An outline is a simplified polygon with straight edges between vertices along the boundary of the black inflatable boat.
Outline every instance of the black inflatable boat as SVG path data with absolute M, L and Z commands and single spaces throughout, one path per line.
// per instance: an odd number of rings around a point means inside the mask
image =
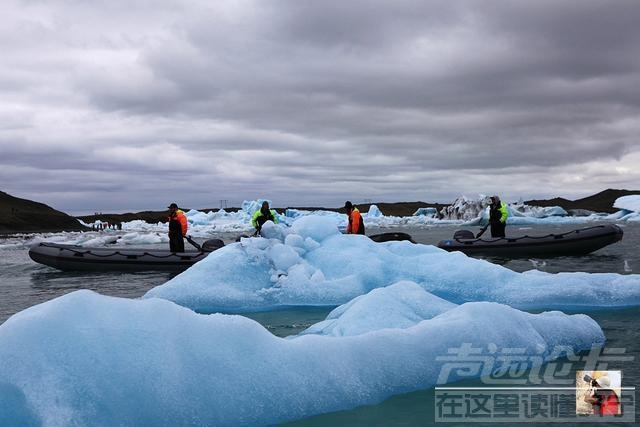
M 199 251 L 183 252 L 171 252 L 167 250 L 155 249 L 115 248 L 102 247 L 87 248 L 81 246 L 42 242 L 32 246 L 29 251 L 29 255 L 33 261 L 65 271 L 126 271 L 130 272 L 143 271 L 167 271 L 178 272 L 183 271 L 204 258 L 212 251 L 224 246 L 224 242 L 219 239 L 212 239 L 206 241 L 202 246 L 198 245 Z
M 96 247 L 90 248 L 74 245 L 42 242 L 32 246 L 29 251 L 29 255 L 33 261 L 65 271 L 94 271 L 98 272 L 113 271 L 125 271 L 129 272 L 146 271 L 165 271 L 178 272 L 183 271 L 204 258 L 211 252 L 223 246 L 224 242 L 219 239 L 209 239 L 200 246 L 190 238 L 186 239 L 199 250 L 198 251 L 182 252 L 172 252 L 160 249 L 143 249 Z M 384 233 L 368 237 L 377 242 L 404 240 L 413 241 L 410 235 L 403 233 Z
M 447 251 L 460 251 L 470 256 L 480 256 L 506 258 L 527 258 L 531 257 L 540 258 L 562 256 L 576 256 L 588 254 L 616 242 L 620 241 L 623 236 L 623 231 L 619 226 L 612 224 L 608 225 L 600 225 L 578 229 L 558 234 L 550 234 L 542 236 L 529 236 L 498 238 L 475 238 L 472 232 L 468 230 L 460 230 L 455 233 L 453 239 L 440 241 L 437 246 Z

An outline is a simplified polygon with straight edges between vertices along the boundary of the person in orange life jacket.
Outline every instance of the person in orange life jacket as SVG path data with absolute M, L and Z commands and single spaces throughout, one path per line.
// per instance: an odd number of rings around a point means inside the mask
M 171 203 L 169 207 L 169 215 L 168 219 L 169 223 L 169 230 L 168 234 L 169 236 L 170 252 L 184 252 L 184 242 L 183 237 L 186 236 L 188 226 L 187 219 L 183 211 L 179 209 L 176 203 Z
M 348 221 L 346 234 L 365 234 L 365 230 L 364 223 L 359 211 L 350 201 L 346 201 L 344 207 L 347 211 Z
M 500 200 L 500 198 L 496 195 L 490 197 L 489 225 L 490 223 L 491 237 L 505 237 L 506 221 L 508 216 L 508 212 L 506 204 Z
M 592 386 L 596 387 L 594 393 L 585 397 L 585 401 L 591 403 L 593 408 L 593 414 L 600 415 L 618 415 L 620 408 L 620 401 L 615 391 L 610 388 L 611 384 L 610 378 L 606 376 L 592 380 Z

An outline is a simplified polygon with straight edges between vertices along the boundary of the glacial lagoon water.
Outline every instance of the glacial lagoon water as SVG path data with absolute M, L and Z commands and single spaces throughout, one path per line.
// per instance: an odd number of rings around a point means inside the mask
M 30 236 L 8 236 L 0 239 L 0 324 L 13 314 L 26 308 L 78 289 L 90 289 L 102 294 L 128 298 L 136 298 L 171 278 L 171 274 L 154 272 L 144 273 L 79 273 L 61 272 L 32 262 L 27 255 Z M 552 273 L 581 271 L 590 273 L 605 272 L 624 274 L 638 274 L 640 270 L 640 252 L 637 247 L 640 240 L 640 224 L 621 224 L 625 233 L 623 241 L 584 257 L 566 257 L 550 259 L 516 260 L 490 260 L 516 271 L 536 269 Z M 378 405 L 362 407 L 342 412 L 322 415 L 293 423 L 295 425 L 390 425 L 425 425 L 434 419 L 435 390 L 426 390 L 393 397 Z M 608 347 L 624 348 L 627 356 L 640 357 L 640 308 L 623 309 L 610 309 L 587 312 L 603 327 Z M 265 312 L 244 314 L 259 322 L 275 335 L 284 336 L 295 334 L 324 319 L 333 307 L 304 307 Z M 458 227 L 450 226 L 432 226 L 419 228 L 369 230 L 371 235 L 378 232 L 397 231 L 409 232 L 418 243 L 436 244 L 439 240 L 449 238 Z M 540 235 L 565 231 L 575 227 L 564 225 L 544 225 L 546 226 L 509 227 L 509 235 Z M 640 381 L 639 362 L 612 363 L 609 368 L 623 370 L 623 386 L 633 386 Z M 228 244 L 234 240 L 235 235 L 220 235 Z M 477 380 L 468 382 L 470 386 L 482 386 L 482 382 Z

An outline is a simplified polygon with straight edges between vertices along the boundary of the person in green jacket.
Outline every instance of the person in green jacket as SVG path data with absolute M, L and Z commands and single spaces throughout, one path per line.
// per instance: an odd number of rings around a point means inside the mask
M 491 229 L 491 237 L 505 237 L 506 222 L 508 215 L 508 210 L 506 204 L 500 200 L 500 198 L 496 195 L 490 197 L 490 201 L 489 222 Z
M 277 223 L 277 211 L 270 209 L 268 201 L 263 201 L 261 209 L 255 212 L 252 218 L 252 226 L 256 228 L 255 236 L 259 234 L 264 223 L 268 221 L 272 221 L 273 223 Z

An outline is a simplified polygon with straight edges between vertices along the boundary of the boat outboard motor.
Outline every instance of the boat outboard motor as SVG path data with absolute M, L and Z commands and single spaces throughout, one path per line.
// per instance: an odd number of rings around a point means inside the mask
M 216 250 L 226 245 L 224 243 L 221 239 L 209 239 L 202 244 L 202 250 L 206 252 L 211 252 Z
M 467 230 L 457 230 L 454 234 L 453 239 L 457 240 L 474 239 L 475 239 L 475 235 L 471 231 Z

